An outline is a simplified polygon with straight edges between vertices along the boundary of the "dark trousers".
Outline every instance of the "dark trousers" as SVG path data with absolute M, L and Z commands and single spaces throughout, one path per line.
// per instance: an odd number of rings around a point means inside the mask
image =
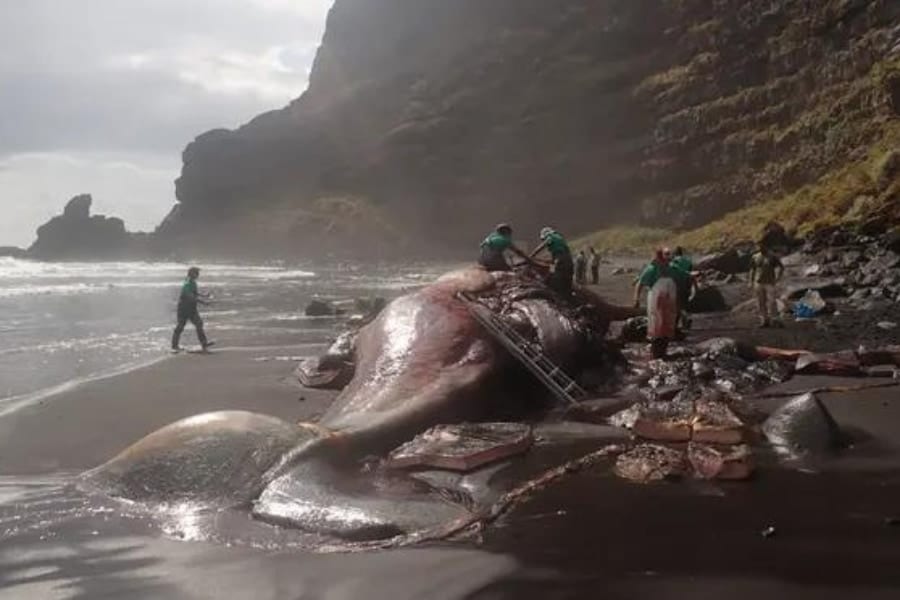
M 512 270 L 502 252 L 497 252 L 487 248 L 482 248 L 478 263 L 490 272 L 499 272 L 510 271 Z
M 548 278 L 547 283 L 549 287 L 564 297 L 567 298 L 571 296 L 573 287 L 573 282 L 574 266 L 571 256 L 564 255 L 554 258 L 553 269 Z
M 204 329 L 204 325 L 202 320 L 196 307 L 184 309 L 179 308 L 177 316 L 177 324 L 172 336 L 172 348 L 177 349 L 180 343 L 180 339 L 187 322 L 191 322 L 194 326 L 196 330 L 198 339 L 204 348 L 209 344 Z
M 591 276 L 591 280 L 592 284 L 597 285 L 599 282 L 599 267 L 597 266 L 593 266 L 590 268 Z

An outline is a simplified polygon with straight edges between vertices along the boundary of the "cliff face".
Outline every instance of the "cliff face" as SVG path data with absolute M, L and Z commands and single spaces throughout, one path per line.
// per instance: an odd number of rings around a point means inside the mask
M 862 155 L 900 108 L 900 2 L 886 0 L 572 0 L 551 3 L 544 0 L 336 0 L 306 94 L 287 107 L 261 116 L 236 131 L 218 130 L 201 135 L 184 151 L 184 169 L 176 185 L 179 204 L 159 229 L 161 237 L 191 239 L 207 248 L 235 251 L 239 246 L 266 252 L 386 251 L 426 247 L 440 251 L 472 246 L 498 220 L 512 221 L 523 234 L 549 223 L 573 235 L 622 221 L 681 227 L 696 225 L 752 202 L 794 189 Z

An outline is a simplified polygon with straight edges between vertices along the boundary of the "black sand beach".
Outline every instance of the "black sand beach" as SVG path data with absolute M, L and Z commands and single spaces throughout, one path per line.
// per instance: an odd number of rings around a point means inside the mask
M 4 500 L 0 514 L 0 597 L 19 598 L 683 598 L 897 598 L 900 583 L 900 390 L 893 388 L 821 396 L 837 420 L 853 437 L 854 445 L 812 471 L 802 472 L 766 465 L 751 482 L 633 485 L 617 479 L 605 468 L 573 475 L 526 502 L 474 541 L 375 553 L 322 555 L 277 548 L 173 540 L 148 523 L 107 512 L 60 520 L 44 528 L 21 526 L 36 497 L 45 503 L 71 474 L 96 466 L 141 436 L 182 417 L 213 410 L 245 409 L 293 420 L 311 420 L 325 408 L 334 394 L 303 390 L 291 379 L 292 363 L 262 358 L 292 354 L 288 348 L 223 349 L 211 355 L 181 355 L 127 374 L 88 383 L 58 396 L 47 397 L 0 419 L 0 484 Z M 757 337 L 763 334 L 723 317 L 698 320 L 695 337 L 711 336 L 729 328 Z M 616 302 L 628 298 L 627 278 L 609 279 L 602 290 Z M 790 391 L 822 386 L 823 379 L 797 377 L 782 386 Z M 790 325 L 784 336 L 811 343 L 816 339 Z M 825 379 L 825 385 L 858 384 L 860 380 Z

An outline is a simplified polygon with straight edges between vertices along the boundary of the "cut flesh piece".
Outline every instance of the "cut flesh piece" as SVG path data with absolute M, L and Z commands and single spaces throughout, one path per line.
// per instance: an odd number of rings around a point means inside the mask
M 742 480 L 750 477 L 755 468 L 750 448 L 745 445 L 734 446 L 722 448 L 692 442 L 688 448 L 688 457 L 696 477 L 704 479 Z
M 529 449 L 534 440 L 531 428 L 526 425 L 514 423 L 486 423 L 480 424 L 445 425 L 432 428 L 390 453 L 385 465 L 391 468 L 408 468 L 427 467 L 459 471 L 466 471 L 522 453 Z
M 703 398 L 695 402 L 694 420 L 692 426 L 692 440 L 696 442 L 724 444 L 737 444 L 742 442 L 744 437 L 744 424 L 723 401 Z
M 642 444 L 626 453 L 619 456 L 614 467 L 615 473 L 621 478 L 640 483 L 646 483 L 681 477 L 688 470 L 683 452 L 663 446 L 651 444 Z

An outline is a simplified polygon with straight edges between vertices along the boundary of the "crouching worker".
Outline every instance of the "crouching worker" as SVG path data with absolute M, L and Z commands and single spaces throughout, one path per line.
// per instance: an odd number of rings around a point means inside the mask
M 510 271 L 511 267 L 508 262 L 506 253 L 511 252 L 519 256 L 527 262 L 531 262 L 530 258 L 513 243 L 512 236 L 513 232 L 511 226 L 507 224 L 499 224 L 495 230 L 482 241 L 480 248 L 479 264 L 487 270 L 492 272 L 501 271 Z
M 177 324 L 173 334 L 171 347 L 173 352 L 181 352 L 180 339 L 188 320 L 194 325 L 199 340 L 204 352 L 215 343 L 207 339 L 204 329 L 204 325 L 199 313 L 199 305 L 209 305 L 209 295 L 200 293 L 197 284 L 197 280 L 200 275 L 200 269 L 196 267 L 191 267 L 188 272 L 187 277 L 181 288 L 177 311 Z

